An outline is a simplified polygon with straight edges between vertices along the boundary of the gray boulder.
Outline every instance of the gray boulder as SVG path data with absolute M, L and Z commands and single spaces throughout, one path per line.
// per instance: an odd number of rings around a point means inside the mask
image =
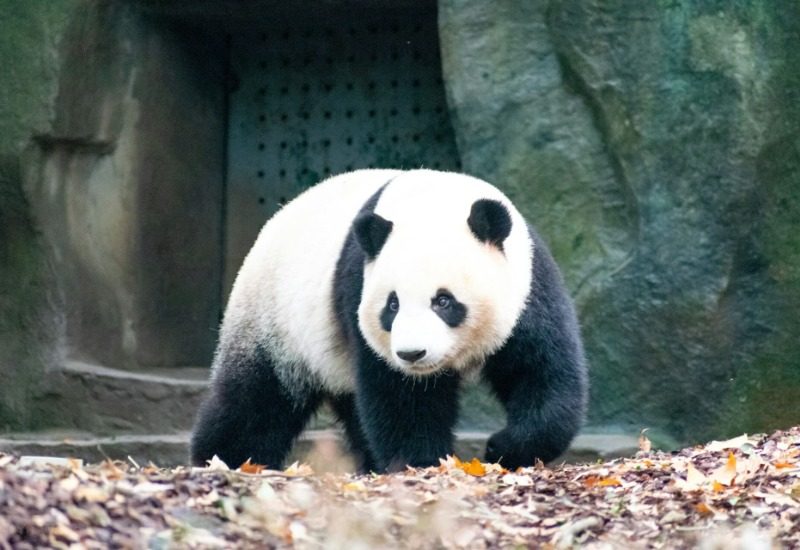
M 787 2 L 579 2 L 467 2 L 440 0 L 440 27 L 445 79 L 458 146 L 466 170 L 493 181 L 505 189 L 548 240 L 579 305 L 593 382 L 590 425 L 652 428 L 663 437 L 682 442 L 788 426 L 800 420 L 800 56 L 800 6 Z

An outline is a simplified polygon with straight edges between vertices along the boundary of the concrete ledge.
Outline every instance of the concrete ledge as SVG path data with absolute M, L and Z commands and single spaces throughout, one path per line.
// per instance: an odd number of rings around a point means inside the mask
M 143 371 L 129 371 L 72 360 L 66 362 L 53 388 L 63 403 L 55 408 L 70 412 L 71 417 L 63 426 L 77 430 L 85 430 L 101 436 L 120 434 L 177 433 L 191 429 L 198 409 L 208 387 L 209 369 L 202 367 L 189 367 L 154 369 Z M 325 429 L 334 427 L 336 423 L 333 415 L 327 406 L 322 406 L 310 424 L 311 429 Z
M 27 434 L 10 434 L 0 440 L 0 452 L 24 455 L 62 456 L 80 458 L 88 462 L 98 462 L 107 458 L 125 460 L 130 456 L 141 465 L 152 462 L 160 466 L 174 466 L 188 463 L 188 453 L 189 431 L 170 434 L 129 434 L 106 437 L 100 437 L 82 432 L 54 432 Z M 553 463 L 567 462 L 571 463 L 586 462 L 632 455 L 637 451 L 637 438 L 632 436 L 592 434 L 585 434 L 577 437 L 571 448 Z M 347 454 L 342 445 L 341 432 L 337 430 L 310 430 L 303 433 L 294 447 L 289 460 L 306 460 L 315 449 L 323 450 L 327 455 Z M 455 453 L 463 459 L 482 457 L 486 441 L 490 434 L 485 432 L 457 432 Z M 320 472 L 319 461 L 314 461 L 315 468 Z
M 110 378 L 128 381 L 135 381 L 156 384 L 197 387 L 203 388 L 207 387 L 210 369 L 202 367 L 193 367 L 171 368 L 131 371 L 115 369 L 75 360 L 67 360 L 63 368 L 64 372 L 79 375 Z
M 77 361 L 70 361 L 62 368 L 58 392 L 63 400 L 65 409 L 75 410 L 71 426 L 102 436 L 116 434 L 176 433 L 190 429 L 207 386 L 208 369 L 195 368 L 165 369 L 135 372 L 109 368 Z
M 89 434 L 56 433 L 10 435 L 0 440 L 0 451 L 18 455 L 59 456 L 79 458 L 87 462 L 98 462 L 106 459 L 125 460 L 130 456 L 142 466 L 152 462 L 160 466 L 174 466 L 187 463 L 189 432 L 173 434 L 148 434 L 122 435 L 110 437 L 99 437 Z

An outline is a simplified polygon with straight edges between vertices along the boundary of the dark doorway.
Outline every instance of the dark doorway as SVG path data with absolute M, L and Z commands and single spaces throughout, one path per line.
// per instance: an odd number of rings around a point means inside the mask
M 232 88 L 229 98 L 227 187 L 226 194 L 224 292 L 225 296 L 242 261 L 264 222 L 283 204 L 313 184 L 329 176 L 354 169 L 372 167 L 457 169 L 460 165 L 444 96 L 435 5 L 422 3 L 405 9 L 368 8 L 344 3 L 324 17 L 301 17 L 305 6 L 297 3 L 298 17 L 269 18 L 230 32 L 230 69 Z

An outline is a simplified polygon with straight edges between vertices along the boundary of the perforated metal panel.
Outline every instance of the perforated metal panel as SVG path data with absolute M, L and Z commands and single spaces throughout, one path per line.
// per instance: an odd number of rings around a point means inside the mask
M 435 10 L 387 14 L 350 13 L 327 19 L 323 24 L 289 25 L 277 24 L 232 35 L 231 70 L 238 87 L 230 94 L 226 226 L 226 280 L 228 289 L 242 260 L 265 220 L 284 202 L 326 176 L 364 167 L 431 168 L 458 169 L 459 162 L 444 96 Z

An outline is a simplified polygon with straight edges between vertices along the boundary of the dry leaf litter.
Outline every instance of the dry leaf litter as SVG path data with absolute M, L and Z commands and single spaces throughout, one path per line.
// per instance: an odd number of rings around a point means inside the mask
M 281 472 L 247 462 L 235 471 L 216 459 L 206 468 L 163 469 L 118 462 L 83 466 L 79 461 L 41 462 L 0 454 L 0 548 L 97 548 L 122 547 L 181 548 L 285 547 L 314 548 L 599 548 L 800 548 L 800 427 L 766 436 L 741 437 L 671 453 L 652 452 L 643 433 L 637 457 L 594 464 L 531 467 L 510 472 L 497 465 L 448 457 L 440 466 L 386 475 L 315 474 L 308 465 L 294 464 Z

